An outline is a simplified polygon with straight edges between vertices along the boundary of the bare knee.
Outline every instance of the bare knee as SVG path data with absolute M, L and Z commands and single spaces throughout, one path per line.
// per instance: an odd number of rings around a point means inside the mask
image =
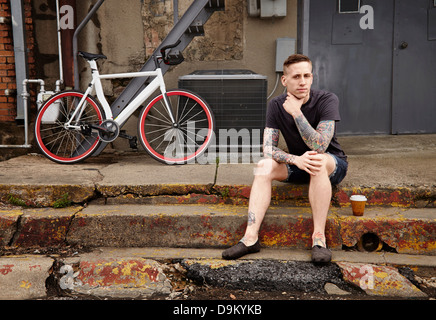
M 287 170 L 286 165 L 280 164 L 274 160 L 269 158 L 267 158 L 259 161 L 255 167 L 254 172 L 255 178 L 265 179 L 270 180 L 282 180 L 286 179 L 287 175 Z
M 322 175 L 327 175 L 329 176 L 334 170 L 336 165 L 335 161 L 331 155 L 327 154 L 321 154 L 322 158 L 321 162 L 320 160 L 319 173 Z

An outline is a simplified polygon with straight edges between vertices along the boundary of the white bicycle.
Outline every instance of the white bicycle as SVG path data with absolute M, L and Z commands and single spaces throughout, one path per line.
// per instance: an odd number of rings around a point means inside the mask
M 215 128 L 214 116 L 208 104 L 196 94 L 187 90 L 173 90 L 167 91 L 160 65 L 162 61 L 166 64 L 173 65 L 181 63 L 184 59 L 180 52 L 169 55 L 166 50 L 176 47 L 177 43 L 161 48 L 161 56 L 153 56 L 156 67 L 155 71 L 150 71 L 100 75 L 97 66 L 97 59 L 107 59 L 104 55 L 79 52 L 80 56 L 87 60 L 91 68 L 92 78 L 88 88 L 84 93 L 76 91 L 62 91 L 50 97 L 40 109 L 37 115 L 35 126 L 35 135 L 37 143 L 43 154 L 53 161 L 64 164 L 72 164 L 83 160 L 92 155 L 102 142 L 113 142 L 120 134 L 120 128 L 127 120 L 156 90 L 160 89 L 161 94 L 154 98 L 141 112 L 138 121 L 138 132 L 141 143 L 145 150 L 155 159 L 167 164 L 184 164 L 193 160 L 204 152 L 211 143 Z M 115 119 L 103 92 L 101 79 L 128 78 L 134 77 L 155 77 L 152 81 L 125 107 Z M 94 87 L 98 100 L 91 95 Z

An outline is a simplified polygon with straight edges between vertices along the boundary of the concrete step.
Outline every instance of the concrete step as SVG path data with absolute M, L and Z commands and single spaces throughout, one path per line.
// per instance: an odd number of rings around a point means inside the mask
M 142 153 L 134 154 L 129 153 L 123 156 L 116 156 L 109 154 L 90 159 L 84 163 L 68 166 L 57 165 L 40 156 L 25 156 L 0 162 L 0 202 L 8 203 L 12 201 L 32 207 L 51 207 L 61 203 L 65 196 L 72 204 L 83 205 L 96 200 L 101 204 L 220 204 L 247 205 L 253 179 L 254 164 L 221 164 L 169 166 L 158 163 Z M 346 207 L 350 205 L 349 198 L 352 194 L 364 194 L 368 199 L 367 206 L 377 206 L 407 208 L 436 208 L 436 191 L 433 169 L 435 156 L 431 153 L 420 152 L 420 162 L 414 158 L 408 158 L 409 154 L 398 155 L 393 159 L 378 158 L 373 156 L 369 159 L 364 156 L 357 158 L 350 157 L 350 167 L 346 179 L 338 186 L 333 189 L 332 204 L 337 207 Z M 291 185 L 274 181 L 272 191 L 272 205 L 301 206 L 308 206 L 308 187 L 304 185 Z M 418 163 L 415 173 L 411 174 L 411 163 Z M 378 170 L 366 168 L 368 164 L 376 166 Z
M 0 245 L 5 248 L 60 247 L 68 245 L 90 247 L 172 247 L 195 248 L 224 248 L 235 244 L 242 238 L 246 225 L 247 206 L 237 205 L 126 205 L 89 205 L 85 207 L 72 207 L 61 209 L 52 208 L 0 210 Z M 327 243 L 332 250 L 355 248 L 365 251 L 387 250 L 400 253 L 413 254 L 436 255 L 436 219 L 434 219 L 434 209 L 410 208 L 390 208 L 368 207 L 362 217 L 353 216 L 350 208 L 341 208 L 331 207 L 326 224 Z M 272 206 L 268 210 L 260 232 L 261 245 L 265 248 L 284 248 L 309 249 L 311 245 L 312 217 L 310 207 L 278 207 Z
M 221 204 L 248 205 L 251 185 L 228 184 L 176 183 L 148 184 L 112 184 L 108 185 L 88 183 L 82 184 L 74 182 L 69 184 L 48 183 L 44 184 L 0 184 L 0 201 L 7 203 L 19 202 L 30 207 L 49 207 L 56 206 L 64 197 L 73 204 L 85 204 L 91 201 L 96 201 L 100 204 Z M 367 197 L 367 206 L 399 207 L 408 208 L 436 208 L 436 188 L 423 186 L 417 187 L 351 187 L 339 185 L 333 188 L 332 205 L 339 207 L 350 207 L 349 197 L 353 194 L 361 194 Z M 277 183 L 272 186 L 271 205 L 297 206 L 309 206 L 307 185 L 293 185 Z
M 300 296 L 303 300 L 305 293 L 316 294 L 324 299 L 334 299 L 338 296 L 365 298 L 365 294 L 377 298 L 427 299 L 435 297 L 434 282 L 429 281 L 435 276 L 436 257 L 430 256 L 384 253 L 369 253 L 334 251 L 331 264 L 324 266 L 316 266 L 310 263 L 310 250 L 287 250 L 264 249 L 258 253 L 249 255 L 236 261 L 225 261 L 220 258 L 221 250 L 216 249 L 168 248 L 96 248 L 89 252 L 75 253 L 67 256 L 35 254 L 0 256 L 1 299 L 117 299 L 154 299 L 167 299 L 184 300 L 198 299 L 197 290 L 208 290 L 209 295 L 206 299 L 229 299 L 228 291 L 224 298 L 221 291 L 214 291 L 214 287 L 225 287 L 239 298 L 242 289 L 256 298 L 255 291 L 260 290 L 269 292 L 261 299 L 288 298 L 290 294 Z M 281 297 L 285 290 L 288 297 Z M 200 289 L 206 283 L 208 288 Z

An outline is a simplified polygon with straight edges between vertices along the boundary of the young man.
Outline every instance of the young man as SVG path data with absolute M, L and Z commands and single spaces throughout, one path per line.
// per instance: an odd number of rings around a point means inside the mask
M 259 230 L 271 198 L 271 189 L 273 180 L 292 183 L 309 183 L 309 199 L 313 216 L 312 253 L 312 261 L 316 263 L 325 263 L 331 261 L 331 251 L 326 247 L 325 226 L 332 194 L 332 184 L 337 184 L 342 181 L 346 174 L 348 166 L 347 158 L 336 138 L 335 122 L 340 120 L 338 99 L 336 95 L 323 91 L 311 90 L 313 79 L 311 59 L 303 55 L 293 54 L 284 63 L 283 75 L 281 80 L 288 92 L 271 100 L 268 107 L 266 125 L 264 132 L 264 159 L 257 164 L 249 201 L 247 229 L 244 236 L 238 244 L 224 251 L 222 255 L 224 259 L 237 259 L 246 254 L 260 252 L 260 245 L 258 237 Z M 282 133 L 287 145 L 289 154 L 278 148 L 279 132 Z

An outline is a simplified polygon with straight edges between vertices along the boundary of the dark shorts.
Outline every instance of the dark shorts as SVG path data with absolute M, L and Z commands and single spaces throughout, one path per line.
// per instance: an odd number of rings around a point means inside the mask
M 300 169 L 294 165 L 287 164 L 288 174 L 288 178 L 281 182 L 300 184 L 305 184 L 310 182 L 310 175 L 305 171 Z M 348 163 L 342 159 L 330 153 L 327 153 L 335 159 L 336 165 L 335 169 L 329 177 L 332 185 L 336 185 L 340 183 L 345 177 L 347 172 L 348 167 Z

